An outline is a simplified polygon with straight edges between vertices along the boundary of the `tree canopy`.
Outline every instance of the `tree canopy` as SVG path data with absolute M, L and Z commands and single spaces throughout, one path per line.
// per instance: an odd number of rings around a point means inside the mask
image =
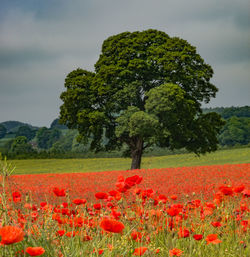
M 90 149 L 98 151 L 103 149 L 112 150 L 127 145 L 125 152 L 132 157 L 131 169 L 140 168 L 142 152 L 152 144 L 173 149 L 183 147 L 198 154 L 216 150 L 218 141 L 217 134 L 224 123 L 216 113 L 203 114 L 201 108 L 201 102 L 209 102 L 211 97 L 215 97 L 217 89 L 210 81 L 213 74 L 211 66 L 205 63 L 194 47 L 185 40 L 175 37 L 171 37 L 164 32 L 150 29 L 142 32 L 126 32 L 110 37 L 103 42 L 101 53 L 93 72 L 78 68 L 68 74 L 65 80 L 65 91 L 60 95 L 63 103 L 60 109 L 60 119 L 67 127 L 78 129 L 79 133 L 79 141 L 86 143 L 91 138 Z M 103 135 L 107 138 L 106 143 L 102 144 Z
M 1 124 L 0 125 L 0 139 L 5 137 L 5 136 L 7 132 L 7 130 L 5 126 Z
M 34 138 L 36 134 L 36 130 L 32 129 L 30 126 L 24 125 L 26 126 L 22 126 L 18 127 L 16 134 L 16 137 L 23 136 L 25 136 L 28 140 L 29 141 Z
M 27 138 L 24 136 L 19 136 L 15 138 L 11 145 L 10 152 L 10 153 L 17 154 L 25 154 L 34 152 L 33 148 L 32 147 L 28 142 Z
M 56 129 L 49 129 L 45 127 L 41 127 L 37 132 L 37 135 L 36 133 L 38 147 L 44 149 L 48 149 L 60 138 L 61 134 L 60 130 Z

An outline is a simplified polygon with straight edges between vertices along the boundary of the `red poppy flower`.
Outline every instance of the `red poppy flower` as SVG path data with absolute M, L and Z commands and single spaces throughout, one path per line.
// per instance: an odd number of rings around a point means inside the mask
M 161 201 L 164 203 L 166 203 L 168 199 L 165 195 L 161 194 L 158 196 L 160 202 Z
M 233 190 L 234 192 L 238 193 L 242 192 L 245 188 L 245 186 L 243 185 L 239 185 L 241 186 L 234 187 Z
M 117 220 L 120 218 L 121 214 L 121 212 L 118 212 L 114 210 L 112 210 L 111 213 L 112 217 Z
M 139 175 L 136 175 L 129 177 L 125 179 L 125 184 L 127 188 L 128 189 L 132 187 L 137 184 L 140 184 L 143 178 L 138 176 Z
M 99 255 L 102 255 L 104 251 L 103 249 L 99 249 L 98 252 Z
M 123 223 L 114 219 L 111 219 L 105 218 L 101 221 L 100 226 L 103 230 L 104 230 L 108 232 L 119 233 L 121 233 L 125 227 Z
M 172 207 L 168 209 L 167 210 L 168 215 L 173 216 L 171 217 L 176 216 L 178 215 L 180 211 L 179 208 Z
M 209 234 L 206 238 L 207 244 L 211 244 L 209 243 L 216 244 L 223 242 L 222 241 L 218 239 L 218 235 L 216 234 Z
M 40 205 L 41 208 L 45 207 L 47 204 L 47 202 L 41 202 Z
M 189 237 L 189 235 L 190 233 L 188 229 L 180 227 L 178 234 L 179 238 L 184 238 Z
M 127 187 L 125 183 L 123 182 L 118 182 L 114 185 L 118 188 L 117 190 L 121 193 L 122 193 L 126 192 L 128 188 Z
M 14 192 L 12 193 L 13 201 L 16 202 L 20 202 L 21 200 L 21 194 L 18 192 Z
M 38 256 L 42 255 L 45 251 L 46 250 L 42 247 L 28 247 L 27 249 L 26 247 L 26 251 L 25 249 L 26 253 L 27 253 L 31 256 Z
M 75 231 L 69 231 L 71 232 L 67 232 L 65 235 L 68 237 L 75 237 L 76 233 Z
M 110 196 L 111 196 L 115 197 L 118 193 L 119 194 L 121 193 L 115 190 L 112 190 L 108 192 Z
M 233 195 L 233 189 L 230 187 L 223 185 L 219 187 L 219 190 L 225 195 L 229 196 Z
M 223 225 L 219 222 L 211 222 L 211 224 L 212 226 L 218 228 L 216 227 L 221 227 Z
M 141 240 L 142 236 L 142 233 L 140 232 L 135 231 L 137 230 L 133 230 L 131 234 L 131 238 L 136 241 L 137 241 L 137 242 Z
M 197 234 L 193 235 L 193 238 L 198 241 L 202 239 L 203 237 L 203 235 L 201 234 Z
M 175 195 L 173 195 L 169 197 L 173 200 L 177 200 L 177 196 Z
M 160 249 L 156 249 L 155 252 L 156 253 L 160 253 Z
M 56 187 L 53 189 L 54 194 L 59 197 L 64 197 L 66 194 L 65 189 L 60 189 Z
M 86 203 L 86 199 L 75 199 L 74 198 L 73 203 L 77 205 L 85 204 Z
M 133 255 L 137 256 L 141 256 L 146 252 L 148 248 L 146 247 L 138 247 L 140 248 L 135 248 Z
M 93 206 L 94 209 L 99 210 L 102 208 L 101 204 L 99 203 L 95 204 Z
M 92 237 L 88 235 L 84 235 L 83 237 L 83 241 L 89 241 L 93 239 Z
M 103 249 L 97 249 L 99 250 L 93 249 L 93 253 L 98 252 L 98 255 L 102 255 L 104 251 Z
M 250 190 L 246 189 L 245 188 L 242 192 L 242 193 L 245 197 L 249 197 L 250 195 Z
M 0 229 L 1 243 L 7 245 L 19 242 L 23 240 L 24 234 L 23 230 L 21 228 L 13 226 L 5 226 Z
M 181 256 L 183 252 L 182 250 L 175 248 L 173 248 L 173 249 L 169 251 L 169 255 L 172 256 Z
M 65 230 L 58 230 L 57 233 L 59 236 L 63 236 L 65 234 Z
M 95 197 L 98 199 L 107 199 L 108 198 L 108 194 L 104 192 L 99 192 L 95 194 Z

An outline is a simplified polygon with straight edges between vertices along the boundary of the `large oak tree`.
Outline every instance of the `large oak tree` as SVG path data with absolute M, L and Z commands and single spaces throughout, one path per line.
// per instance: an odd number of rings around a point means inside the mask
M 131 169 L 140 168 L 142 152 L 148 147 L 154 144 L 172 149 L 183 148 L 199 154 L 216 150 L 218 141 L 216 136 L 223 124 L 219 115 L 215 113 L 203 114 L 201 108 L 202 102 L 209 102 L 211 97 L 215 97 L 218 90 L 210 81 L 213 74 L 211 66 L 205 63 L 194 47 L 185 40 L 175 37 L 170 37 L 164 32 L 150 29 L 142 32 L 126 32 L 112 36 L 104 41 L 99 59 L 96 63 L 94 72 L 81 69 L 77 69 L 69 73 L 64 81 L 66 90 L 60 95 L 63 103 L 60 109 L 60 121 L 70 128 L 79 129 L 79 141 L 86 143 L 91 140 L 90 148 L 97 151 L 105 149 L 110 150 L 121 147 L 125 144 L 127 148 L 126 153 L 132 157 Z M 102 141 L 105 135 L 106 140 Z

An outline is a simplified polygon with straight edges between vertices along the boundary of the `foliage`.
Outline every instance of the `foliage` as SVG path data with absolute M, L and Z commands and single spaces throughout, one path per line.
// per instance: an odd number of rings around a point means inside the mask
M 10 132 L 16 132 L 20 126 L 28 126 L 32 128 L 33 129 L 37 129 L 37 127 L 35 127 L 29 124 L 17 121 L 6 121 L 1 123 L 0 124 L 1 124 L 5 126 L 7 130 L 8 134 Z
M 250 143 L 250 118 L 240 118 L 233 116 L 227 120 L 226 124 L 223 128 L 220 134 L 219 139 L 220 143 L 223 145 L 229 145 L 234 146 L 232 145 L 238 144 L 245 145 Z
M 250 106 L 237 107 L 231 106 L 233 107 L 222 107 L 208 108 L 204 108 L 203 111 L 204 113 L 213 112 L 219 113 L 224 119 L 227 119 L 233 117 L 231 116 L 242 117 L 246 117 L 250 118 Z
M 16 137 L 11 145 L 10 152 L 16 155 L 21 154 L 26 154 L 33 153 L 34 151 L 32 147 L 28 142 L 27 138 L 24 136 L 19 136 L 17 137 Z
M 7 130 L 5 126 L 1 124 L 0 125 L 0 139 L 5 137 Z
M 23 136 L 25 136 L 28 140 L 29 141 L 34 138 L 36 134 L 36 130 L 33 129 L 29 126 L 21 126 L 17 129 L 16 133 L 16 137 Z
M 59 123 L 59 118 L 58 118 L 54 120 L 53 121 L 50 126 L 50 129 L 66 129 L 68 128 L 64 125 Z
M 206 64 L 197 52 L 195 47 L 184 40 L 176 37 L 171 38 L 166 33 L 152 29 L 141 32 L 126 32 L 110 37 L 103 42 L 101 55 L 95 65 L 95 72 L 91 72 L 81 69 L 74 70 L 68 74 L 65 80 L 66 91 L 60 95 L 64 103 L 61 107 L 60 118 L 65 125 L 70 128 L 78 129 L 79 135 L 78 140 L 86 144 L 91 137 L 90 148 L 94 151 L 120 149 L 124 143 L 128 146 L 129 153 L 132 158 L 131 168 L 140 168 L 142 151 L 153 143 L 172 148 L 185 148 L 198 154 L 215 150 L 218 142 L 216 136 L 223 123 L 216 113 L 202 114 L 201 102 L 209 102 L 210 98 L 215 96 L 217 89 L 210 81 L 213 71 L 210 65 Z M 104 134 L 106 139 L 104 147 L 102 141 Z M 157 113 L 151 106 L 157 107 Z M 157 100 L 152 99 L 157 96 Z
M 60 130 L 56 129 L 49 129 L 45 127 L 43 127 L 39 129 L 36 135 L 38 147 L 44 149 L 49 149 L 53 144 L 54 143 L 60 138 L 61 134 Z
M 75 130 L 67 130 L 67 132 L 63 135 L 54 143 L 50 149 L 50 152 L 58 153 L 71 152 L 72 150 L 72 148 L 73 142 L 77 134 L 77 131 Z

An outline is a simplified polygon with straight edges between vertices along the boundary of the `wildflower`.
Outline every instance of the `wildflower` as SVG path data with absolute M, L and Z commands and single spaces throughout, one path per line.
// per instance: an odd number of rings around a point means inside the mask
M 68 237 L 75 237 L 76 233 L 75 231 L 69 231 L 71 232 L 67 232 L 65 235 Z
M 94 204 L 93 207 L 95 210 L 100 210 L 102 207 L 100 203 L 96 203 L 98 204 Z
M 60 189 L 56 187 L 53 189 L 54 194 L 59 197 L 64 197 L 66 195 L 65 190 L 66 189 Z
M 138 176 L 139 175 L 136 175 L 129 177 L 125 179 L 125 185 L 127 188 L 128 189 L 132 187 L 137 184 L 140 184 L 143 178 Z
M 84 235 L 83 237 L 83 241 L 91 241 L 93 238 L 92 237 L 88 235 Z
M 114 219 L 111 219 L 105 218 L 101 221 L 100 226 L 103 230 L 104 230 L 108 232 L 119 233 L 121 233 L 125 227 L 123 223 L 118 221 Z
M 102 249 L 98 249 L 98 254 L 101 255 L 103 254 L 104 250 Z
M 45 207 L 47 204 L 47 202 L 41 202 L 40 205 L 41 208 Z
M 146 247 L 138 247 L 140 248 L 135 248 L 133 255 L 137 256 L 141 256 L 146 252 L 148 248 Z
M 219 236 L 216 234 L 209 234 L 206 238 L 207 244 L 211 244 L 209 243 L 216 244 L 223 242 L 217 238 Z
M 165 195 L 161 194 L 158 196 L 160 202 L 161 201 L 162 203 L 166 203 L 168 199 Z
M 107 199 L 108 198 L 108 194 L 104 192 L 99 192 L 95 194 L 95 197 L 98 199 Z
M 160 249 L 158 247 L 155 251 L 155 253 L 160 253 Z
M 243 185 L 239 185 L 241 186 L 234 187 L 233 190 L 235 193 L 239 193 L 243 191 L 245 188 L 245 186 Z
M 173 249 L 169 251 L 169 255 L 172 256 L 181 256 L 183 252 L 182 250 L 175 248 L 173 248 Z
M 211 224 L 212 226 L 218 228 L 216 227 L 221 227 L 223 225 L 219 222 L 211 222 Z
M 198 241 L 202 239 L 203 237 L 203 235 L 201 234 L 197 234 L 193 235 L 193 238 Z
M 68 207 L 68 203 L 67 202 L 63 202 L 62 204 L 63 208 L 67 208 Z
M 242 192 L 243 196 L 245 197 L 249 197 L 250 195 L 250 190 L 246 189 L 245 188 Z
M 13 226 L 5 226 L 0 229 L 1 243 L 2 244 L 7 245 L 19 242 L 23 240 L 24 234 L 23 230 L 21 228 Z
M 177 196 L 175 195 L 173 195 L 169 197 L 173 200 L 177 200 Z
M 26 253 L 27 253 L 31 256 L 38 256 L 42 255 L 45 251 L 46 250 L 42 247 L 28 247 L 27 249 L 26 247 L 26 251 L 25 249 Z
M 65 234 L 65 230 L 58 230 L 57 233 L 59 236 L 63 236 Z
M 189 235 L 190 233 L 188 229 L 180 227 L 178 234 L 179 238 L 184 238 L 189 237 Z
M 233 195 L 233 189 L 230 187 L 222 185 L 222 186 L 219 187 L 219 190 L 225 195 L 229 196 Z
M 13 202 L 20 202 L 21 200 L 21 194 L 18 192 L 13 192 L 12 194 Z
M 137 232 L 136 230 L 133 230 L 131 234 L 131 238 L 136 241 L 137 241 L 137 242 L 141 240 L 142 236 L 141 232 Z
M 248 224 L 248 220 L 242 220 L 241 223 L 242 227 L 244 232 L 247 232 Z
M 171 217 L 176 216 L 178 215 L 180 211 L 179 208 L 172 207 L 168 209 L 167 210 L 168 215 L 173 216 Z
M 121 216 L 121 212 L 117 212 L 114 210 L 112 210 L 111 214 L 114 219 L 119 220 L 120 216 Z
M 98 255 L 102 255 L 104 251 L 103 249 L 97 249 L 99 250 L 93 249 L 93 253 L 98 252 Z
M 73 203 L 77 205 L 85 204 L 86 203 L 86 199 L 75 199 L 74 198 Z

